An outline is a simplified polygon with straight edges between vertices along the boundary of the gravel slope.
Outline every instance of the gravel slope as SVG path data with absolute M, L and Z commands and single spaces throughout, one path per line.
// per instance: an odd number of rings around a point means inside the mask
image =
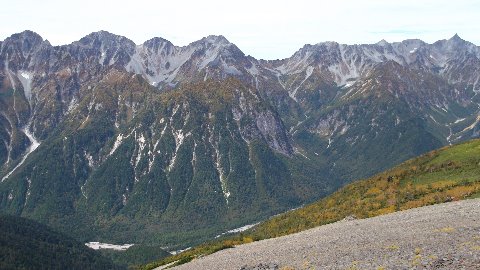
M 342 221 L 283 237 L 256 242 L 221 251 L 180 266 L 173 269 L 203 270 L 228 269 L 367 269 L 480 269 L 480 199 L 471 199 L 408 210 L 362 220 Z

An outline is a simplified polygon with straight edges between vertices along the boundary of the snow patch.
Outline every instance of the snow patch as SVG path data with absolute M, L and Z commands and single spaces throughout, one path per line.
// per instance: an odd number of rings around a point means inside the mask
M 27 137 L 30 141 L 30 145 L 27 149 L 27 150 L 19 164 L 18 164 L 6 175 L 2 178 L 1 182 L 2 182 L 8 178 L 15 170 L 23 164 L 29 155 L 37 149 L 40 144 L 29 130 L 28 126 L 22 129 L 22 130 Z
M 191 247 L 190 247 L 183 249 L 174 251 L 170 251 L 170 252 L 172 255 L 176 255 L 183 252 L 191 249 Z
M 180 147 L 183 143 L 184 139 L 190 135 L 192 134 L 189 131 L 187 134 L 183 134 L 183 131 L 181 130 L 177 130 L 179 131 L 172 130 L 172 135 L 174 136 L 175 142 L 175 152 L 173 156 L 167 169 L 169 171 L 171 171 L 172 170 L 174 165 L 175 165 L 175 161 L 176 159 L 177 153 Z
M 85 244 L 86 246 L 95 250 L 104 249 L 108 249 L 120 251 L 124 251 L 128 249 L 134 245 L 135 244 L 130 244 L 118 245 L 105 243 L 97 242 L 89 242 Z
M 145 138 L 143 134 L 141 134 L 141 135 L 137 140 L 138 146 L 139 144 L 139 149 L 137 153 L 137 156 L 135 162 L 135 168 L 136 168 L 141 159 L 143 150 L 144 150 L 146 144 L 145 143 Z
M 81 189 L 81 192 L 85 199 L 89 199 L 88 198 L 86 194 L 85 187 L 87 183 L 88 179 L 86 180 L 85 181 L 83 185 L 82 185 L 80 189 Z
M 215 237 L 216 238 L 218 238 L 222 236 L 227 234 L 231 234 L 243 232 L 247 230 L 252 228 L 260 223 L 259 221 L 258 223 L 246 225 L 241 227 L 230 230 L 226 232 L 220 234 Z
M 23 87 L 25 96 L 31 106 L 31 96 L 32 98 L 31 86 L 33 78 L 33 76 L 30 72 L 24 71 L 18 71 L 18 77 Z
M 31 183 L 32 183 L 31 179 L 27 178 L 27 190 L 25 198 L 24 206 L 26 206 L 26 205 L 28 201 L 28 199 L 31 194 Z
M 251 224 L 247 225 L 234 229 L 227 231 L 227 233 L 237 233 L 242 232 L 254 227 L 255 226 L 259 224 L 260 223 L 254 223 L 256 224 Z
M 475 121 L 469 126 L 462 130 L 460 133 L 462 133 L 466 131 L 474 129 L 476 125 L 480 122 L 480 115 L 477 115 L 477 117 Z
M 309 158 L 299 150 L 299 149 L 295 147 L 294 149 L 294 153 L 297 154 L 298 154 L 309 160 L 311 159 Z
M 453 135 L 452 129 L 449 125 L 449 134 L 447 138 L 446 139 L 450 146 L 451 144 L 452 146 L 451 138 Z
M 119 134 L 117 137 L 115 142 L 109 154 L 107 155 L 110 156 L 117 150 L 117 149 L 121 144 L 124 138 L 122 134 Z
M 458 119 L 453 123 L 456 124 L 460 122 L 464 122 L 462 121 L 466 120 L 466 118 L 460 118 L 462 119 Z
M 326 148 L 328 148 L 326 149 L 330 148 L 332 141 L 332 139 L 330 138 L 328 138 L 328 144 Z
M 231 194 L 228 189 L 227 184 L 227 182 L 225 178 L 224 171 L 220 163 L 220 154 L 218 149 L 218 145 L 216 146 L 214 146 L 216 156 L 215 157 L 215 165 L 218 172 L 222 191 L 223 194 L 227 204 L 229 203 L 229 200 L 228 200 Z
M 153 148 L 153 152 L 151 149 L 148 154 L 149 154 L 148 168 L 148 172 L 150 172 L 153 166 L 155 159 L 156 155 L 154 154 L 156 150 L 158 145 L 160 142 L 160 140 L 157 140 L 154 145 Z M 150 157 L 151 155 L 151 159 Z M 164 129 L 165 131 L 165 128 Z M 162 135 L 163 137 L 163 134 Z
M 87 159 L 89 167 L 91 168 L 94 167 L 95 163 L 94 162 L 93 156 L 88 153 L 85 150 L 84 154 L 86 159 Z
M 106 57 L 106 53 L 104 49 L 104 45 L 102 42 L 100 50 L 101 52 L 101 56 L 99 60 L 99 64 L 102 65 L 103 65 Z
M 77 108 L 78 106 L 78 102 L 76 98 L 77 97 L 73 97 L 70 102 L 67 111 L 68 109 L 68 113 L 69 112 Z

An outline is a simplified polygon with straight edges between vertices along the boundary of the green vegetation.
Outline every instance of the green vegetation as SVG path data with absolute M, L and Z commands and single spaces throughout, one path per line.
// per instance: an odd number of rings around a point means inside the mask
M 349 184 L 333 194 L 317 202 L 300 209 L 283 214 L 261 224 L 249 232 L 254 238 L 261 239 L 276 237 L 297 232 L 317 226 L 337 221 L 351 215 L 361 218 L 365 218 L 412 208 L 455 200 L 459 200 L 476 196 L 480 191 L 480 140 L 475 140 L 463 144 L 434 151 L 415 159 L 410 160 L 392 169 L 379 174 L 369 179 Z
M 111 258 L 112 261 L 118 265 L 127 266 L 131 267 L 134 265 L 144 264 L 152 261 L 161 259 L 167 257 L 171 255 L 170 253 L 162 249 L 162 247 L 158 246 L 134 245 L 126 250 L 122 251 L 103 249 L 99 250 L 104 257 Z
M 238 80 L 230 78 L 222 81 L 208 80 L 204 82 L 183 85 L 169 91 L 158 91 L 143 80 L 112 70 L 110 75 L 88 87 L 82 87 L 83 97 L 75 108 L 12 175 L 0 185 L 0 212 L 32 218 L 83 242 L 96 241 L 121 244 L 126 243 L 167 246 L 176 249 L 200 244 L 227 230 L 249 223 L 254 223 L 302 204 L 311 202 L 334 191 L 335 180 L 323 172 L 328 171 L 328 164 L 314 155 L 309 159 L 297 154 L 282 154 L 268 146 L 267 140 L 275 140 L 286 149 L 291 151 L 285 128 L 271 106 L 259 98 Z M 257 127 L 258 117 L 275 125 L 270 134 L 263 137 Z M 119 135 L 123 139 L 114 152 L 110 154 Z M 240 108 L 240 98 L 248 107 Z M 115 253 L 112 258 L 122 257 L 120 253 Z M 134 257 L 133 263 L 142 263 Z M 242 112 L 234 116 L 234 111 Z
M 112 70 L 100 80 L 83 85 L 80 90 L 82 94 L 77 106 L 63 119 L 50 123 L 50 116 L 61 108 L 53 105 L 42 111 L 40 120 L 34 127 L 47 133 L 35 135 L 43 140 L 40 146 L 0 187 L 0 212 L 32 218 L 85 243 L 94 239 L 110 243 L 129 243 L 168 246 L 176 249 L 197 245 L 229 229 L 258 221 L 325 196 L 354 179 L 371 176 L 379 171 L 440 146 L 444 143 L 425 129 L 424 121 L 408 110 L 405 103 L 396 103 L 393 99 L 368 97 L 326 107 L 322 102 L 332 103 L 339 89 L 316 82 L 324 90 L 305 93 L 312 96 L 311 110 L 303 110 L 297 105 L 280 106 L 271 100 L 267 101 L 242 81 L 232 78 L 184 84 L 167 91 L 158 91 L 139 76 Z M 316 219 L 299 225 L 286 223 L 278 228 L 246 234 L 247 240 L 258 240 L 293 231 L 319 224 Z M 154 257 L 163 258 L 161 251 L 142 257 L 135 249 L 129 252 L 108 254 L 111 258 L 122 263 L 141 263 Z M 15 148 L 20 155 L 27 146 L 28 139 L 19 132 Z M 212 248 L 208 247 L 209 252 L 247 241 L 240 237 L 229 244 L 221 243 Z M 319 132 L 320 122 L 336 128 L 325 133 Z M 0 145 L 0 160 L 7 158 L 7 148 Z M 329 218 L 321 217 L 322 224 L 339 218 L 340 212 Z M 0 116 L 0 123 L 8 126 L 8 121 Z M 8 131 L 0 134 L 7 142 Z M 378 123 L 390 123 L 388 129 Z M 10 112 L 7 116 L 12 119 L 15 115 Z
M 422 156 L 408 161 L 398 166 L 367 179 L 350 184 L 342 188 L 328 197 L 299 209 L 276 216 L 243 233 L 209 242 L 182 253 L 142 267 L 142 269 L 151 269 L 160 265 L 192 259 L 210 254 L 220 249 L 259 240 L 277 237 L 298 232 L 318 226 L 338 221 L 348 216 L 354 216 L 358 218 L 366 218 L 422 206 L 463 199 L 480 197 L 480 140 L 473 140 L 465 143 L 432 151 Z
M 96 251 L 89 248 L 82 244 L 39 223 L 26 219 L 12 216 L 2 215 L 0 219 L 0 269 L 122 269 Z

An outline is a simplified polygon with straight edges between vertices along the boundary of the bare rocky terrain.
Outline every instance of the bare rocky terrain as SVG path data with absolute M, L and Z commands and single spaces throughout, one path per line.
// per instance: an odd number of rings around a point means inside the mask
M 235 247 L 198 259 L 173 269 L 236 269 L 240 270 L 281 269 L 480 269 L 480 199 L 471 199 L 413 209 L 362 220 L 346 220 L 283 237 L 265 240 Z

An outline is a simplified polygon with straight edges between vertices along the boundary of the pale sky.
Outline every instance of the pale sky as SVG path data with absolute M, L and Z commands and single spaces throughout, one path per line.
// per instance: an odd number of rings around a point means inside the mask
M 245 53 L 257 58 L 268 59 L 287 58 L 305 44 L 314 44 L 325 41 L 335 41 L 347 44 L 374 43 L 384 39 L 390 42 L 413 38 L 418 38 L 430 43 L 440 39 L 447 39 L 457 33 L 464 39 L 480 46 L 480 0 L 318 0 L 314 1 L 298 0 L 242 0 L 238 1 L 204 0 L 191 1 L 179 0 L 162 1 L 146 0 L 115 1 L 111 0 L 0 0 L 0 40 L 27 29 L 35 31 L 54 45 L 69 44 L 92 32 L 103 30 L 126 37 L 139 44 L 153 37 L 162 37 L 181 47 L 210 34 L 224 35 L 230 42 L 234 43 Z

